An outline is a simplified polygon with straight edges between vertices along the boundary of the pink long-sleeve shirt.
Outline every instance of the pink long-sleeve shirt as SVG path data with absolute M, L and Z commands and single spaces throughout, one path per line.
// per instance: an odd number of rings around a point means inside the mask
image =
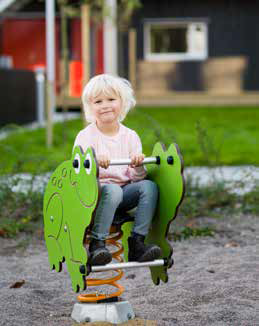
M 79 132 L 75 140 L 74 146 L 79 145 L 81 146 L 84 152 L 90 146 L 94 148 L 97 158 L 100 155 L 107 155 L 111 160 L 116 159 L 126 159 L 130 158 L 132 154 L 138 154 L 142 153 L 142 146 L 141 141 L 136 132 L 120 124 L 118 133 L 114 136 L 108 136 L 102 133 L 97 127 L 95 123 L 91 123 L 85 128 Z M 119 166 L 110 166 L 106 169 L 99 167 L 99 179 L 101 184 L 107 184 L 114 183 L 121 186 L 131 182 L 135 182 L 144 179 L 146 175 L 146 170 L 144 166 L 134 168 L 124 165 Z

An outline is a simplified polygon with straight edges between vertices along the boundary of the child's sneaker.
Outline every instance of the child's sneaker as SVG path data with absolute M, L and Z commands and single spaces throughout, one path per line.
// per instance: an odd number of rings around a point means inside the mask
M 128 254 L 128 261 L 134 261 L 141 262 L 152 261 L 159 258 L 161 256 L 162 252 L 159 246 L 150 244 L 146 245 L 144 244 L 145 236 L 137 234 L 138 233 L 133 233 L 133 235 L 132 236 L 128 238 L 129 253 Z
M 105 246 L 105 240 L 101 240 L 93 239 L 90 242 L 89 249 L 90 255 L 89 259 L 89 263 L 92 265 L 104 265 L 110 263 L 112 259 L 112 255 L 111 254 Z

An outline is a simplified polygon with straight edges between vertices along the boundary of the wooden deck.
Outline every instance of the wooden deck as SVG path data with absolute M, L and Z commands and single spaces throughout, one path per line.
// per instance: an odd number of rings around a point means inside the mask
M 138 106 L 205 106 L 247 106 L 245 105 L 254 106 L 259 106 L 259 92 L 246 92 L 235 95 L 221 94 L 211 94 L 199 92 L 168 92 L 160 95 L 144 94 L 136 93 L 137 102 Z M 57 103 L 58 107 L 63 107 L 72 108 L 81 107 L 81 99 L 77 98 L 67 97 L 63 100 L 61 97 L 57 97 Z

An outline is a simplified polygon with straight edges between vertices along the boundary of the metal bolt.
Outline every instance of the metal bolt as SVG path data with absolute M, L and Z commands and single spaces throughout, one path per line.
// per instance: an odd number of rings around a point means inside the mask
M 74 162 L 72 163 L 74 168 L 78 168 L 79 166 L 79 161 L 76 159 L 72 161 Z
M 67 232 L 67 226 L 65 224 L 64 229 L 64 231 Z
M 129 312 L 127 315 L 128 320 L 132 319 L 132 316 Z
M 173 156 L 168 156 L 167 161 L 168 164 L 173 165 L 174 164 L 174 160 Z
M 54 217 L 52 216 L 50 216 L 50 220 L 53 222 L 54 221 Z
M 81 274 L 86 274 L 86 266 L 84 265 L 80 265 L 80 268 L 79 269 Z
M 89 168 L 90 166 L 90 161 L 89 160 L 85 160 L 84 162 L 84 166 L 85 168 Z

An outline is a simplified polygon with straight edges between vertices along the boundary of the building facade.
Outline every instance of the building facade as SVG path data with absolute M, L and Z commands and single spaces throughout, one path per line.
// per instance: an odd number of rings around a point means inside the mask
M 167 0 L 160 1 L 152 0 L 142 0 L 142 8 L 136 12 L 133 18 L 132 25 L 136 30 L 137 40 L 137 86 L 140 93 L 169 92 L 200 92 L 224 94 L 238 94 L 249 91 L 259 91 L 259 64 L 257 59 L 259 55 L 259 36 L 257 32 L 259 4 L 257 1 L 229 0 L 210 1 L 200 0 L 193 1 Z

